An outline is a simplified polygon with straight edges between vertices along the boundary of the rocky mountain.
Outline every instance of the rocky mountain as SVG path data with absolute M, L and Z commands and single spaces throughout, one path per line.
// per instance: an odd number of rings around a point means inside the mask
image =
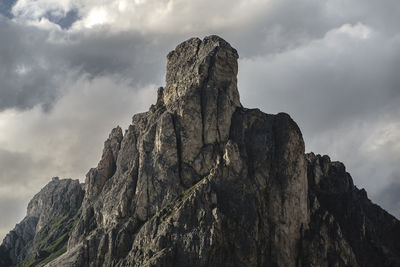
M 0 266 L 42 266 L 66 252 L 67 244 L 69 238 L 69 234 L 77 221 L 80 207 L 84 196 L 84 192 L 83 187 L 78 180 L 66 179 L 61 180 L 56 176 L 29 202 L 26 216 L 4 239 L 0 249 Z
M 124 133 L 120 127 L 113 129 L 105 143 L 102 157 L 97 167 L 88 172 L 83 190 L 78 181 L 54 180 L 34 198 L 28 208 L 28 215 L 5 239 L 0 249 L 0 261 L 3 265 L 48 266 L 400 266 L 400 222 L 368 199 L 365 191 L 357 189 L 342 163 L 330 161 L 329 157 L 304 153 L 304 142 L 297 124 L 286 114 L 268 115 L 257 109 L 246 109 L 241 105 L 237 88 L 238 54 L 227 42 L 215 35 L 203 39 L 193 38 L 180 44 L 167 57 L 166 86 L 158 90 L 158 100 L 147 112 L 135 115 L 130 126 Z

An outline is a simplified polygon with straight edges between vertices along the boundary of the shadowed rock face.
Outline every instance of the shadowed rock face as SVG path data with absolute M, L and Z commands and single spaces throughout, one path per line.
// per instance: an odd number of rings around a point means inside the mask
M 400 236 L 400 222 L 395 218 L 369 200 L 364 189 L 359 190 L 354 184 L 350 174 L 346 172 L 345 167 L 342 162 L 331 162 L 328 156 L 315 155 L 311 153 L 306 155 L 308 167 L 309 197 L 311 212 L 311 222 L 309 231 L 303 240 L 308 262 L 315 266 L 328 266 L 321 259 L 326 259 L 331 265 L 342 266 L 400 266 L 400 244 L 397 240 Z
M 86 177 L 84 198 L 68 242 L 68 251 L 45 266 L 398 266 L 399 246 L 391 232 L 399 236 L 399 222 L 367 199 L 365 192 L 357 189 L 341 163 L 331 162 L 327 156 L 304 155 L 304 142 L 298 126 L 287 114 L 268 115 L 257 109 L 242 108 L 237 87 L 237 52 L 224 40 L 215 35 L 203 39 L 193 38 L 177 46 L 167 57 L 166 87 L 159 88 L 157 103 L 147 112 L 135 115 L 124 135 L 120 127 L 114 128 L 105 143 L 102 157 L 97 167 L 90 170 Z

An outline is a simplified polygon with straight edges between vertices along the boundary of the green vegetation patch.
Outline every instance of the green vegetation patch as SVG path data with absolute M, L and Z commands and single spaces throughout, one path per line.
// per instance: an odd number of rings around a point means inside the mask
M 37 259 L 29 258 L 23 261 L 20 265 L 22 267 L 26 267 L 43 266 L 48 263 L 52 261 L 57 258 L 63 254 L 67 251 L 67 244 L 65 243 L 60 249 L 53 251 L 50 255 L 45 258 L 41 259 Z
M 58 250 L 49 255 L 47 258 L 43 259 L 40 263 L 44 265 L 52 261 L 60 256 L 66 252 L 67 252 L 67 244 L 64 244 L 64 246 Z
M 72 218 L 72 213 L 66 212 L 61 216 L 55 217 L 50 220 L 43 228 L 37 236 L 34 242 L 34 246 L 39 250 L 39 255 L 37 256 L 32 255 L 28 257 L 22 262 L 18 266 L 25 267 L 43 266 L 52 261 L 67 251 L 67 243 L 69 238 L 69 234 L 78 221 L 77 216 Z M 56 232 L 60 230 L 59 234 Z M 56 235 L 60 235 L 58 238 Z M 55 241 L 54 238 L 57 238 Z

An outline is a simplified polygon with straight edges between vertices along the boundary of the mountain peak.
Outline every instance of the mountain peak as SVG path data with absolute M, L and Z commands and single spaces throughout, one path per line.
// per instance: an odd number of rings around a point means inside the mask
M 226 93 L 234 105 L 239 106 L 240 104 L 239 95 L 237 87 L 237 79 L 238 65 L 237 60 L 239 56 L 236 49 L 232 48 L 230 44 L 220 37 L 213 35 L 206 37 L 202 40 L 198 38 L 192 38 L 180 44 L 172 51 L 167 55 L 167 61 L 166 88 L 164 98 L 165 103 L 168 104 L 193 93 L 201 93 L 212 94 L 216 95 L 222 91 Z
M 87 175 L 84 193 L 79 182 L 75 182 L 77 198 L 66 197 L 70 191 L 53 190 L 64 180 L 52 181 L 40 194 L 31 201 L 27 221 L 10 233 L 0 249 L 0 267 L 11 260 L 17 265 L 34 262 L 28 266 L 54 259 L 45 267 L 60 266 L 233 266 L 400 266 L 400 222 L 370 201 L 365 191 L 358 189 L 342 163 L 331 161 L 329 157 L 304 153 L 304 143 L 300 129 L 288 114 L 280 113 L 276 115 L 266 114 L 257 109 L 242 109 L 237 88 L 237 51 L 219 36 L 210 36 L 203 39 L 192 38 L 179 45 L 168 55 L 166 85 L 158 90 L 157 103 L 147 112 L 136 114 L 124 135 L 120 126 L 114 129 L 104 144 L 103 154 L 97 167 L 91 169 Z M 59 207 L 67 209 L 69 215 L 60 217 Z M 56 218 L 65 225 L 60 233 Z M 27 241 L 25 233 L 31 233 L 32 238 Z M 37 239 L 37 250 L 19 248 L 33 248 Z M 42 226 L 38 234 L 36 225 Z M 73 204 L 79 199 L 80 206 Z
M 197 38 L 192 38 L 178 45 L 175 50 L 168 54 L 167 59 L 166 88 L 162 91 L 163 102 L 170 113 L 176 114 L 177 122 L 181 127 L 182 157 L 184 161 L 189 162 L 193 161 L 204 145 L 227 141 L 231 124 L 231 118 L 237 107 L 241 106 L 237 87 L 238 53 L 229 43 L 217 36 L 209 36 L 201 40 Z

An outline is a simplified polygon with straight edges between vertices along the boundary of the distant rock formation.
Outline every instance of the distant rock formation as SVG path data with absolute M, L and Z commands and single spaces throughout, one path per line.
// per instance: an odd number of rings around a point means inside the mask
M 78 180 L 66 179 L 61 180 L 56 176 L 52 181 L 43 188 L 28 204 L 27 215 L 4 239 L 0 249 L 0 266 L 13 266 L 18 264 L 22 266 L 36 266 L 50 261 L 65 252 L 69 234 L 78 218 L 78 214 L 84 195 L 84 190 Z
M 328 156 L 315 155 L 311 153 L 306 155 L 308 165 L 309 199 L 311 222 L 307 234 L 303 240 L 307 262 L 306 266 L 328 266 L 320 259 L 326 259 L 330 266 L 400 266 L 400 244 L 398 240 L 400 236 L 400 222 L 384 210 L 370 201 L 364 189 L 359 190 L 354 185 L 350 174 L 345 171 L 345 166 L 340 162 L 331 162 Z
M 63 198 L 55 200 L 68 210 L 68 222 L 62 232 L 69 236 L 67 251 L 45 266 L 400 266 L 400 222 L 368 199 L 365 191 L 357 189 L 342 163 L 330 161 L 329 157 L 310 154 L 305 155 L 302 135 L 296 123 L 286 114 L 268 115 L 257 109 L 246 109 L 241 105 L 237 88 L 238 54 L 226 41 L 215 35 L 203 39 L 193 38 L 179 45 L 167 57 L 166 87 L 159 88 L 157 103 L 147 112 L 135 115 L 124 135 L 120 127 L 113 129 L 105 144 L 102 157 L 97 167 L 90 170 L 85 181 L 85 193 L 77 181 L 74 187 L 76 195 L 60 194 Z M 31 202 L 27 217 L 6 238 L 0 248 L 0 262 L 10 260 L 14 265 L 41 250 L 32 250 L 34 242 L 49 224 L 49 219 L 59 214 L 39 201 L 37 195 Z M 9 236 L 20 232 L 27 232 L 26 238 L 20 233 L 17 241 Z M 42 191 L 53 184 L 65 180 L 51 181 Z

